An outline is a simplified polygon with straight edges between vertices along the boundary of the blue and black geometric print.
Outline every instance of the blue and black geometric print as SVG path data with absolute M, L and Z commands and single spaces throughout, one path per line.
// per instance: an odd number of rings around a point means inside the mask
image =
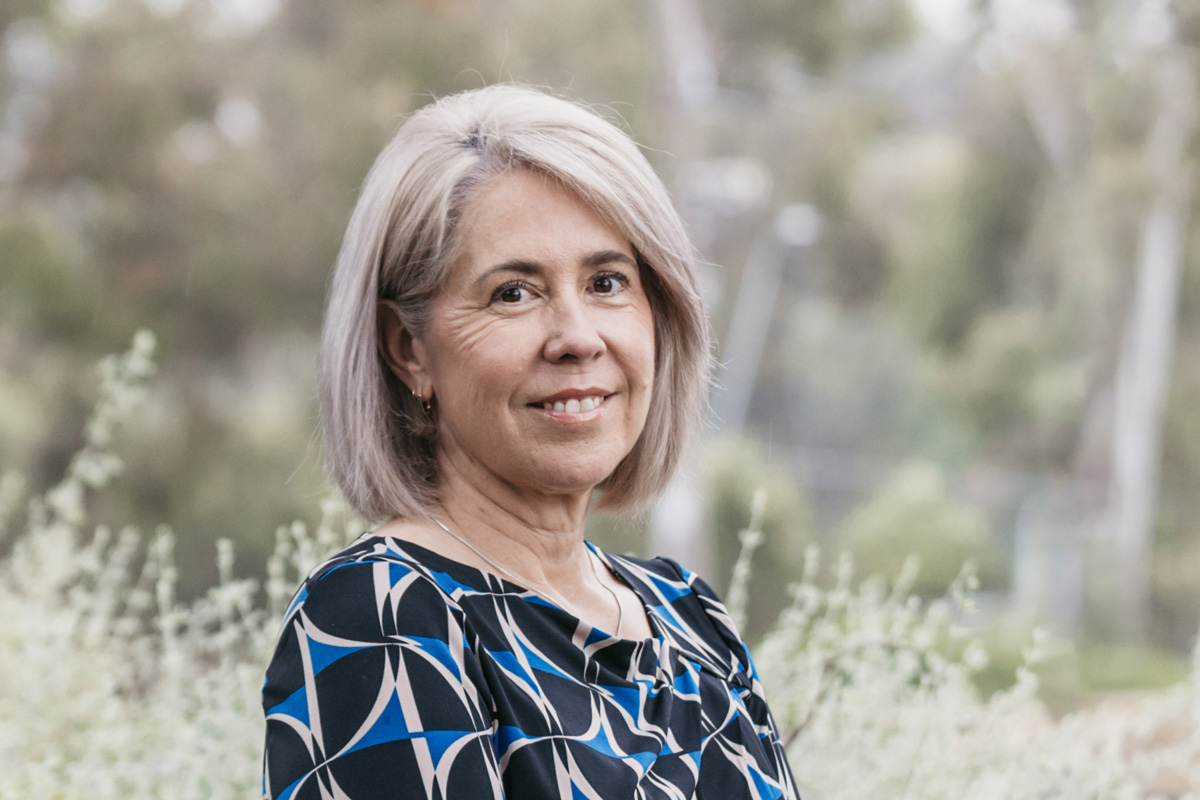
M 707 798 L 711 800 L 798 800 L 794 782 L 750 656 L 723 604 L 703 581 L 671 560 L 618 557 L 589 545 L 642 600 L 656 636 L 643 640 L 619 639 L 590 626 L 534 592 L 411 543 L 368 534 L 311 573 L 289 607 L 262 693 L 267 725 L 263 792 L 267 800 L 486 800 L 610 800 Z

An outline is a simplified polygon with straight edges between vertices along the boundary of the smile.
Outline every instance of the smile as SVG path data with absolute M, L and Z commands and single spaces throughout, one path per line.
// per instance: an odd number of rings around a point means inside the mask
M 599 396 L 591 396 L 575 399 L 560 400 L 551 402 L 544 402 L 540 404 L 542 408 L 548 411 L 573 414 L 592 411 L 599 407 L 606 397 L 601 395 Z
M 549 414 L 563 422 L 572 421 L 586 422 L 599 416 L 607 400 L 613 395 L 607 387 L 591 386 L 593 387 L 567 389 L 544 397 L 527 405 L 531 408 Z

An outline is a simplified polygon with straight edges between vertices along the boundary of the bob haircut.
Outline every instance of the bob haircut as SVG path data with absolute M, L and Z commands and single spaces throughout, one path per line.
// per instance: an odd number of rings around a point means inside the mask
M 635 251 L 652 310 L 656 340 L 654 380 L 646 424 L 632 450 L 602 483 L 598 507 L 620 514 L 636 514 L 666 486 L 689 440 L 704 419 L 711 357 L 708 321 L 695 277 L 695 253 L 665 188 L 630 137 L 597 114 L 573 102 L 522 86 L 498 85 L 441 98 L 411 115 L 378 157 L 366 179 L 339 252 L 326 313 L 319 359 L 320 411 L 327 468 L 333 482 L 365 520 L 426 516 L 436 499 L 436 429 L 407 388 L 391 371 L 380 356 L 377 311 L 380 300 L 395 301 L 403 325 L 418 338 L 429 323 L 432 302 L 454 260 L 456 224 L 466 204 L 489 179 L 515 169 L 536 171 L 558 180 L 625 236 Z

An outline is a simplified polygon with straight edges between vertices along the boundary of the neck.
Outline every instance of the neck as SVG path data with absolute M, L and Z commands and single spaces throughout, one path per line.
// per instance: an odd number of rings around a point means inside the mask
M 501 480 L 475 464 L 441 454 L 439 461 L 439 503 L 434 512 L 444 523 L 490 558 L 522 579 L 556 587 L 566 595 L 588 582 L 591 571 L 583 543 L 585 522 L 591 491 L 560 493 L 528 491 Z

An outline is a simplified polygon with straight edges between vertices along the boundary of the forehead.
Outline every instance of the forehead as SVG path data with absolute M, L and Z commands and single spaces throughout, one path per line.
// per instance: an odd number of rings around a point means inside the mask
M 617 250 L 633 258 L 633 248 L 617 227 L 592 210 L 581 198 L 553 177 L 529 170 L 518 170 L 497 175 L 479 189 L 465 206 L 459 223 L 454 272 L 475 272 L 508 260 L 521 259 L 552 262 L 546 266 L 558 265 L 559 261 L 578 262 L 596 250 Z

